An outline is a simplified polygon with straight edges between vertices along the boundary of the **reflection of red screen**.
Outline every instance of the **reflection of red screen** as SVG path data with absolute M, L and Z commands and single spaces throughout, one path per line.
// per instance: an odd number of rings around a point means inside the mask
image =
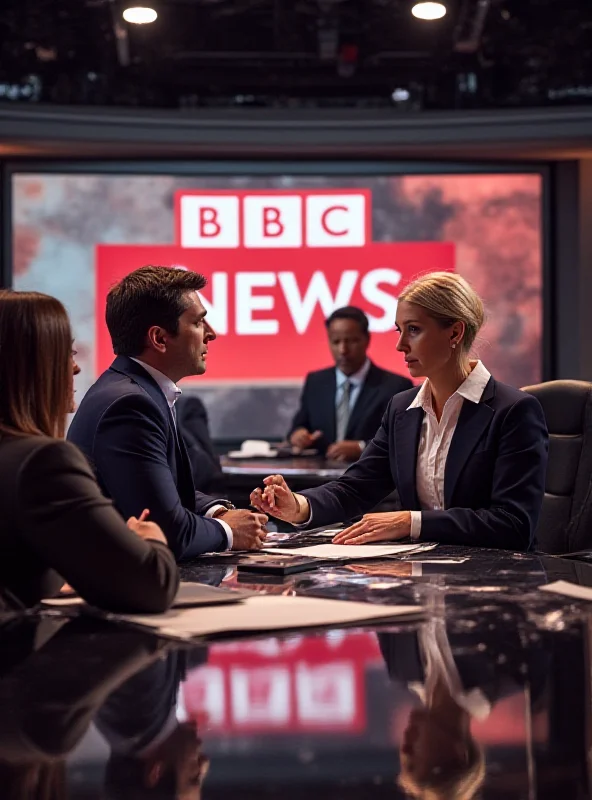
M 105 298 L 110 286 L 131 271 L 147 263 L 181 266 L 205 274 L 210 284 L 203 293 L 210 320 L 220 336 L 213 347 L 207 375 L 208 379 L 271 383 L 284 380 L 300 380 L 308 371 L 325 366 L 327 358 L 323 321 L 334 308 L 346 305 L 359 305 L 369 314 L 372 337 L 371 355 L 376 361 L 404 371 L 403 360 L 394 356 L 396 299 L 404 285 L 420 272 L 454 269 L 454 245 L 440 242 L 388 243 L 371 241 L 371 195 L 368 190 L 316 192 L 178 192 L 176 200 L 176 246 L 98 245 L 96 259 L 97 372 L 103 371 L 114 357 L 104 321 Z
M 337 632 L 321 637 L 292 637 L 286 640 L 268 639 L 259 642 L 215 645 L 210 648 L 207 664 L 191 672 L 183 688 L 185 705 L 188 715 L 206 725 L 209 730 L 227 735 L 255 732 L 266 733 L 275 732 L 288 734 L 308 731 L 354 733 L 364 730 L 366 726 L 364 678 L 368 665 L 382 662 L 376 638 L 373 634 Z

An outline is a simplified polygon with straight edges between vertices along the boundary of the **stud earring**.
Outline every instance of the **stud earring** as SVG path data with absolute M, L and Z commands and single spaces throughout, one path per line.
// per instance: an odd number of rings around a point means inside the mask
M 452 349 L 455 349 L 456 347 L 456 343 L 452 343 L 451 345 Z

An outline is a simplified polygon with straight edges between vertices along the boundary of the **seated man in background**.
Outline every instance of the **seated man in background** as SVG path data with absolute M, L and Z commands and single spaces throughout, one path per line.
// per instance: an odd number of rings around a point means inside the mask
M 206 494 L 219 495 L 225 493 L 225 477 L 222 470 L 219 457 L 214 448 L 210 435 L 207 411 L 202 401 L 197 395 L 185 393 L 179 398 L 175 406 L 178 426 L 186 446 L 191 466 L 195 488 L 199 491 Z
M 409 379 L 377 367 L 366 357 L 370 341 L 369 322 L 365 313 L 359 308 L 349 306 L 335 310 L 325 322 L 329 343 L 335 366 L 310 373 L 306 377 L 299 408 L 293 420 L 289 440 L 294 447 L 305 449 L 313 447 L 330 459 L 353 462 L 359 458 L 367 442 L 372 439 L 378 429 L 391 396 L 414 386 Z
M 159 524 L 177 560 L 213 551 L 260 549 L 266 534 L 264 527 L 267 517 L 247 510 L 234 510 L 229 502 L 195 491 L 188 454 L 177 425 L 175 403 L 181 391 L 175 384 L 184 377 L 205 373 L 208 344 L 217 336 L 206 320 L 206 312 L 197 292 L 207 284 L 203 275 L 181 269 L 147 266 L 130 273 L 110 290 L 107 298 L 106 319 L 116 359 L 87 392 L 70 426 L 67 438 L 82 450 L 94 469 L 103 493 L 110 497 L 124 517 L 140 515 L 145 508 L 150 510 L 150 519 Z

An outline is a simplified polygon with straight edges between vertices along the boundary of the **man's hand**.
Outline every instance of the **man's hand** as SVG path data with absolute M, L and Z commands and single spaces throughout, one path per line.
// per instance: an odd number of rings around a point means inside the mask
M 326 457 L 330 460 L 354 462 L 358 460 L 362 452 L 362 448 L 360 445 L 359 441 L 349 440 L 342 440 L 342 441 L 334 443 L 327 448 Z
M 281 475 L 273 475 L 264 479 L 265 489 L 256 488 L 251 494 L 250 499 L 251 505 L 264 513 L 294 524 L 306 522 L 310 513 L 306 503 L 305 511 L 301 511 L 300 504 L 289 488 Z
M 305 428 L 302 427 L 295 430 L 290 436 L 289 441 L 292 446 L 301 450 L 311 448 L 314 443 L 322 436 L 322 431 L 318 430 L 312 433 Z
M 233 535 L 233 543 L 232 550 L 261 550 L 268 531 L 264 527 L 269 518 L 264 514 L 255 513 L 244 509 L 238 510 L 229 510 L 217 517 L 223 519 L 231 528 Z
M 168 543 L 160 526 L 153 522 L 146 521 L 149 514 L 149 510 L 145 508 L 139 518 L 131 516 L 127 521 L 127 527 L 137 535 L 145 540 L 155 540 L 167 545 Z
M 333 539 L 334 544 L 359 545 L 387 541 L 395 541 L 409 536 L 411 529 L 411 513 L 406 511 L 365 514 L 360 521 L 340 532 Z

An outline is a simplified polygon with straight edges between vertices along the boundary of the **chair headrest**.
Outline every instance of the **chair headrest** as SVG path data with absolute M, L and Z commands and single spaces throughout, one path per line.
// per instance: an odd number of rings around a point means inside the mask
M 569 435 L 583 434 L 586 405 L 592 398 L 592 383 L 574 380 L 555 380 L 531 386 L 523 387 L 523 391 L 530 393 L 538 399 L 544 412 L 550 434 Z

